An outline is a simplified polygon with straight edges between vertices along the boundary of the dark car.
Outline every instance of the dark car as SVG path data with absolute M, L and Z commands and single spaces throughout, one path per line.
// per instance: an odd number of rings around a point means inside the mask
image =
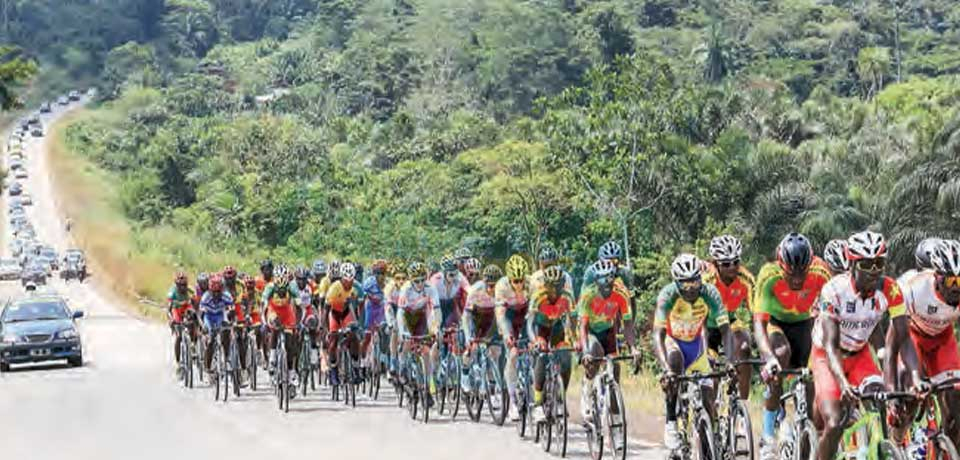
M 81 97 L 80 92 L 76 90 L 74 90 L 69 93 L 68 97 L 70 101 L 79 101 Z
M 83 317 L 83 311 L 71 311 L 63 297 L 47 295 L 34 295 L 7 304 L 0 315 L 0 372 L 8 372 L 12 364 L 20 364 L 64 360 L 74 367 L 81 366 L 83 362 L 81 341 L 75 320 Z
M 23 191 L 23 189 L 22 185 L 18 182 L 14 182 L 10 187 L 7 193 L 11 196 L 16 196 L 20 195 Z
M 25 258 L 26 264 L 25 264 L 21 274 L 21 283 L 25 288 L 28 284 L 41 285 L 46 284 L 47 278 L 48 267 L 36 259 Z
M 32 129 L 30 134 L 34 137 L 43 137 L 44 133 L 43 128 L 41 125 L 35 125 Z

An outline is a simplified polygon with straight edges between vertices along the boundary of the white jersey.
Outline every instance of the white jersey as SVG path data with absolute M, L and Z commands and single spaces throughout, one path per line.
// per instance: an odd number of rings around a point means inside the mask
M 912 280 L 914 278 L 918 275 L 925 272 L 930 271 L 928 270 L 919 271 L 915 269 L 910 269 L 902 274 L 897 280 L 900 286 L 905 290 Z
M 909 284 L 904 287 L 904 298 L 912 329 L 928 336 L 936 336 L 949 328 L 960 319 L 960 308 L 945 303 L 935 289 L 935 274 L 931 271 L 923 271 L 912 278 Z
M 813 332 L 813 343 L 820 348 L 825 348 L 822 321 L 836 321 L 839 327 L 840 341 L 840 348 L 849 353 L 859 352 L 866 345 L 874 329 L 889 309 L 891 319 L 904 314 L 903 298 L 898 285 L 892 278 L 886 277 L 882 280 L 883 286 L 870 297 L 865 299 L 855 290 L 852 278 L 848 272 L 833 277 L 822 289 L 818 302 L 820 313 L 817 318 Z
M 399 310 L 404 310 L 410 312 L 419 312 L 425 310 L 429 314 L 433 308 L 439 306 L 439 296 L 434 288 L 425 283 L 420 291 L 416 290 L 412 283 L 408 282 L 401 291 L 397 300 Z

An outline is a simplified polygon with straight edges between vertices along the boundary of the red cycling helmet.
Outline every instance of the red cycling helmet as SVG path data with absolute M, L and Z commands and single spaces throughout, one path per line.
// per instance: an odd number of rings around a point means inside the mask
M 180 285 L 187 285 L 189 281 L 188 280 L 187 276 L 184 272 L 180 271 L 175 274 L 175 284 Z
M 371 266 L 371 270 L 373 274 L 377 275 L 386 273 L 388 265 L 386 260 L 380 259 L 376 259 Z
M 237 274 L 237 270 L 232 266 L 228 265 L 223 268 L 223 269 L 222 273 L 224 278 L 236 278 Z

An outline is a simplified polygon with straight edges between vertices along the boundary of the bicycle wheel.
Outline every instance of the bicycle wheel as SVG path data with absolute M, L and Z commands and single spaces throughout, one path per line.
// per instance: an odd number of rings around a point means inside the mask
M 626 412 L 620 387 L 615 381 L 608 384 L 608 407 L 606 408 L 608 437 L 610 445 L 610 451 L 614 459 L 625 460 L 627 453 L 627 423 Z M 713 433 L 711 425 L 711 438 Z
M 355 408 L 356 405 L 356 399 L 355 399 L 357 388 L 356 382 L 354 376 L 354 364 L 348 350 L 343 347 L 342 346 L 340 356 L 342 373 L 340 374 L 341 385 L 344 389 L 343 394 L 345 404 Z
M 904 460 L 905 456 L 902 450 L 888 439 L 882 439 L 877 446 L 877 460 Z
M 452 362 L 450 372 L 451 373 L 449 381 L 450 381 L 452 395 L 451 406 L 451 418 L 452 420 L 456 418 L 458 414 L 462 395 L 461 382 L 462 363 L 460 358 L 458 355 L 454 355 L 451 361 Z
M 604 446 L 604 436 L 602 430 L 601 414 L 595 397 L 590 397 L 590 404 L 592 405 L 591 420 L 586 426 L 586 434 L 590 455 L 593 460 L 598 460 L 602 459 Z M 582 389 L 585 391 L 592 391 L 592 387 Z
M 960 455 L 958 455 L 957 449 L 951 439 L 943 433 L 940 433 L 933 437 L 928 444 L 928 452 L 933 452 L 933 459 L 938 460 L 960 460 Z
M 257 391 L 258 353 L 255 336 L 248 336 L 247 369 L 251 391 Z
M 469 418 L 476 423 L 480 420 L 484 401 L 480 394 L 480 387 L 482 384 L 482 374 L 476 359 L 473 360 L 469 376 L 471 380 L 471 391 L 465 395 L 465 405 Z
M 196 362 L 197 374 L 198 378 L 202 383 L 204 380 L 204 367 L 203 363 L 206 349 L 205 345 L 205 341 L 203 337 L 199 337 L 201 338 L 197 341 L 197 349 Z
M 309 346 L 304 346 L 299 356 L 298 363 L 298 373 L 300 377 L 300 386 L 299 390 L 302 396 L 306 397 L 309 383 L 308 374 L 310 373 L 309 358 Z
M 815 451 L 818 444 L 818 436 L 814 427 L 808 422 L 804 422 L 802 427 L 797 432 L 796 445 L 794 451 L 794 460 L 815 460 Z
M 186 388 L 190 388 L 190 381 L 189 370 L 192 366 L 190 363 L 191 361 L 189 345 L 186 333 L 180 332 L 180 343 L 178 351 L 180 358 L 178 365 L 180 372 L 182 385 Z
M 231 345 L 231 358 L 230 363 L 231 375 L 233 382 L 233 388 L 234 396 L 238 398 L 240 395 L 241 368 L 239 356 L 239 347 L 236 342 L 235 337 Z
M 552 418 L 554 413 L 553 407 L 555 400 L 552 394 L 553 390 L 553 383 L 549 378 L 544 381 L 543 394 L 543 398 L 541 407 L 545 417 L 543 421 L 537 423 L 537 436 L 542 443 L 545 452 L 549 452 L 553 442 L 553 422 Z
M 518 376 L 518 380 L 516 398 L 517 407 L 519 418 L 517 425 L 518 434 L 521 439 L 525 438 L 528 426 L 531 421 L 529 411 L 529 393 L 528 389 L 527 376 L 525 371 L 521 369 Z M 536 430 L 535 442 L 539 442 L 539 430 Z
M 548 419 L 552 418 L 554 443 L 559 450 L 561 457 L 565 457 L 567 452 L 568 436 L 568 414 L 565 389 L 562 378 L 555 374 L 550 397 L 552 402 L 551 415 Z
M 408 394 L 407 408 L 412 420 L 417 420 L 418 408 L 420 400 L 419 387 L 417 382 L 419 381 L 419 367 L 414 363 L 410 363 L 407 371 L 408 373 L 406 381 L 404 385 Z
M 488 407 L 488 411 L 493 419 L 494 424 L 498 426 L 502 426 L 506 419 L 509 407 L 509 395 L 501 374 L 499 368 L 498 363 L 488 356 L 486 356 L 487 362 L 487 372 L 485 377 L 487 382 L 486 403 Z
M 749 412 L 744 402 L 738 400 L 732 408 L 729 421 L 729 438 L 727 441 L 727 448 L 731 450 L 731 457 L 736 460 L 755 460 L 755 451 L 751 421 Z
M 430 400 L 430 391 L 429 380 L 431 377 L 427 372 L 427 361 L 421 358 L 419 364 L 421 368 L 420 375 L 420 380 L 418 383 L 422 400 L 421 414 L 423 423 L 428 423 L 429 419 L 430 407 L 429 398 Z
M 695 431 L 694 435 L 693 458 L 700 460 L 718 460 L 715 439 L 711 421 L 708 414 L 705 410 L 699 410 L 696 416 L 694 427 Z

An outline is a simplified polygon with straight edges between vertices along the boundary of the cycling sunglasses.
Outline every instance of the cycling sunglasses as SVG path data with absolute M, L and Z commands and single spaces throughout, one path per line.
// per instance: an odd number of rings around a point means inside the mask
M 677 285 L 681 290 L 688 291 L 700 288 L 702 284 L 702 280 L 699 278 L 693 278 L 695 279 L 680 280 L 676 281 Z
M 412 283 L 419 284 L 421 284 L 425 282 L 425 278 L 419 277 L 412 279 Z
M 881 258 L 875 258 L 873 259 L 861 259 L 856 261 L 856 266 L 858 270 L 863 271 L 869 273 L 876 273 L 880 272 L 884 269 L 885 265 L 885 260 Z
M 448 278 L 455 278 L 459 272 L 455 271 L 447 271 L 449 272 L 445 272 L 445 276 Z
M 515 285 L 519 285 L 524 283 L 525 280 L 521 278 L 519 279 L 512 279 L 510 280 L 511 284 Z
M 740 260 L 738 259 L 733 259 L 735 260 L 723 261 L 718 261 L 717 264 L 720 268 L 730 268 L 741 265 L 740 264 Z
M 946 276 L 942 279 L 944 280 L 944 285 L 949 288 L 960 288 L 960 276 Z

